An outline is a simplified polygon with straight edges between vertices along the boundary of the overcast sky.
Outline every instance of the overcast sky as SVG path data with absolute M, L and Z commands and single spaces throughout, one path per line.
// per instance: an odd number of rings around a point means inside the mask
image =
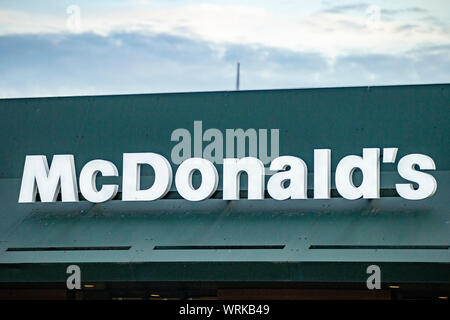
M 450 0 L 348 1 L 243 0 L 205 1 L 183 0 L 103 0 L 99 1 L 63 0 L 18 1 L 0 0 L 0 97 L 21 97 L 225 90 L 234 90 L 236 62 L 241 62 L 241 90 L 260 89 L 434 83 L 450 83 Z

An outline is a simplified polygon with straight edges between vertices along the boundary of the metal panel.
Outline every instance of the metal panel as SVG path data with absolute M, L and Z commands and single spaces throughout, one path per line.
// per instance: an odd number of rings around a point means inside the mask
M 0 282 L 41 281 L 65 281 L 67 264 L 81 264 L 84 273 L 90 281 L 169 281 L 364 281 L 368 264 L 376 263 L 382 266 L 386 281 L 426 282 L 450 282 L 450 223 L 448 190 L 450 186 L 449 131 L 450 85 L 407 86 L 197 93 L 0 100 L 1 165 L 0 170 Z M 170 152 L 175 143 L 170 141 L 170 133 L 177 128 L 192 128 L 194 120 L 202 120 L 204 129 L 211 128 L 280 128 L 280 155 L 296 155 L 302 157 L 312 172 L 313 148 L 331 148 L 333 169 L 342 156 L 361 153 L 361 147 L 399 147 L 398 159 L 407 153 L 424 153 L 434 158 L 438 170 L 433 174 L 438 182 L 437 192 L 432 198 L 421 201 L 410 201 L 394 196 L 379 199 L 350 201 L 338 197 L 330 200 L 298 200 L 226 201 L 215 199 L 194 203 L 179 199 L 165 199 L 153 202 L 133 203 L 114 200 L 103 204 L 79 203 L 17 204 L 24 159 L 26 154 L 75 154 L 77 173 L 85 162 L 98 158 L 114 161 L 120 172 L 123 152 L 157 152 L 170 159 Z M 399 179 L 393 164 L 382 164 L 382 188 L 392 187 Z M 10 249 L 62 247 L 84 248 L 92 250 L 43 251 Z M 128 250 L 95 250 L 91 247 L 112 247 L 131 246 Z M 207 249 L 179 248 L 184 246 L 221 246 Z M 236 249 L 231 246 L 264 246 L 259 249 Z M 155 246 L 174 246 L 173 250 L 154 250 Z M 313 246 L 345 246 L 321 250 Z

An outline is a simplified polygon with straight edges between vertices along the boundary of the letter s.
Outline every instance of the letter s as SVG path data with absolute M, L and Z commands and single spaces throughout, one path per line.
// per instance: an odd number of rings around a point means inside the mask
M 396 189 L 400 196 L 406 199 L 413 200 L 420 200 L 432 196 L 436 191 L 437 187 L 437 183 L 434 177 L 430 174 L 419 171 L 414 168 L 417 166 L 423 170 L 435 170 L 436 168 L 435 164 L 432 158 L 426 155 L 420 154 L 409 154 L 400 159 L 398 166 L 398 172 L 402 178 L 415 182 L 420 186 L 416 189 L 413 188 L 413 184 L 396 184 Z

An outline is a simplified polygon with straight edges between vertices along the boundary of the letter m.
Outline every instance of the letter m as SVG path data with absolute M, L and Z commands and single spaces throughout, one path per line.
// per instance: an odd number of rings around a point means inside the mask
M 78 192 L 75 168 L 73 155 L 54 155 L 50 170 L 48 165 L 46 156 L 40 155 L 34 155 L 32 156 L 26 156 L 21 186 L 19 198 L 19 203 L 28 203 L 36 201 L 36 195 L 38 191 L 42 202 L 55 202 L 61 189 L 62 202 L 71 202 L 78 201 Z
M 236 158 L 240 159 L 246 156 L 246 140 L 248 140 L 248 151 L 249 149 L 248 157 L 258 157 L 257 148 L 258 148 L 257 133 L 255 129 L 251 128 L 245 131 L 242 129 L 226 129 L 226 158 Z M 234 154 L 235 147 L 235 139 L 237 143 L 236 157 Z

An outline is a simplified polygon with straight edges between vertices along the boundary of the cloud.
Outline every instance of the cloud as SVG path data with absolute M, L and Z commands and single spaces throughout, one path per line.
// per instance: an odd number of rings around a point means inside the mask
M 417 7 L 409 7 L 398 9 L 393 9 L 387 8 L 383 6 L 378 6 L 364 2 L 358 2 L 342 5 L 331 6 L 321 10 L 321 12 L 328 13 L 340 14 L 354 12 L 364 12 L 371 6 L 375 6 L 380 8 L 380 14 L 391 15 L 396 15 L 400 14 L 411 13 L 424 14 L 429 12 L 429 10 L 423 8 Z
M 151 34 L 160 33 L 189 38 L 195 41 L 204 41 L 217 44 L 254 45 L 270 47 L 299 52 L 319 52 L 330 60 L 352 51 L 368 52 L 380 54 L 387 53 L 401 53 L 423 44 L 444 44 L 450 42 L 447 30 L 425 19 L 410 19 L 408 15 L 399 20 L 391 14 L 395 12 L 421 11 L 419 7 L 407 7 L 403 9 L 381 8 L 392 15 L 377 21 L 375 27 L 365 11 L 369 6 L 364 1 L 337 6 L 330 6 L 322 10 L 293 10 L 289 13 L 272 10 L 264 3 L 257 6 L 252 1 L 240 5 L 225 3 L 199 3 L 182 1 L 181 5 L 153 5 L 154 1 L 145 6 L 111 6 L 95 10 L 88 5 L 80 5 L 81 17 L 81 32 L 98 34 L 103 36 L 123 32 L 135 32 Z M 11 9 L 0 11 L 0 34 L 29 34 L 68 33 L 67 22 L 68 16 L 63 7 L 58 14 L 51 15 L 46 12 L 27 12 Z M 406 25 L 416 25 L 413 33 Z
M 233 90 L 235 81 L 235 62 L 241 61 L 241 89 L 262 89 L 285 88 L 397 84 L 449 82 L 450 74 L 450 45 L 440 45 L 418 46 L 401 54 L 389 53 L 378 54 L 374 53 L 348 52 L 331 60 L 320 52 L 311 50 L 299 51 L 255 44 L 219 43 L 166 33 L 118 32 L 104 36 L 92 33 L 68 34 L 12 35 L 0 36 L 0 69 L 2 73 L 0 80 L 0 97 L 50 96 L 165 92 L 224 90 Z
M 346 13 L 352 11 L 364 11 L 369 7 L 369 3 L 353 3 L 355 4 L 350 4 L 334 6 L 329 7 L 322 10 L 321 12 L 328 13 Z
M 430 12 L 426 9 L 425 9 L 417 7 L 408 7 L 410 8 L 398 9 L 381 9 L 381 13 L 383 14 L 390 15 L 394 15 L 408 13 L 415 13 L 424 14 Z

